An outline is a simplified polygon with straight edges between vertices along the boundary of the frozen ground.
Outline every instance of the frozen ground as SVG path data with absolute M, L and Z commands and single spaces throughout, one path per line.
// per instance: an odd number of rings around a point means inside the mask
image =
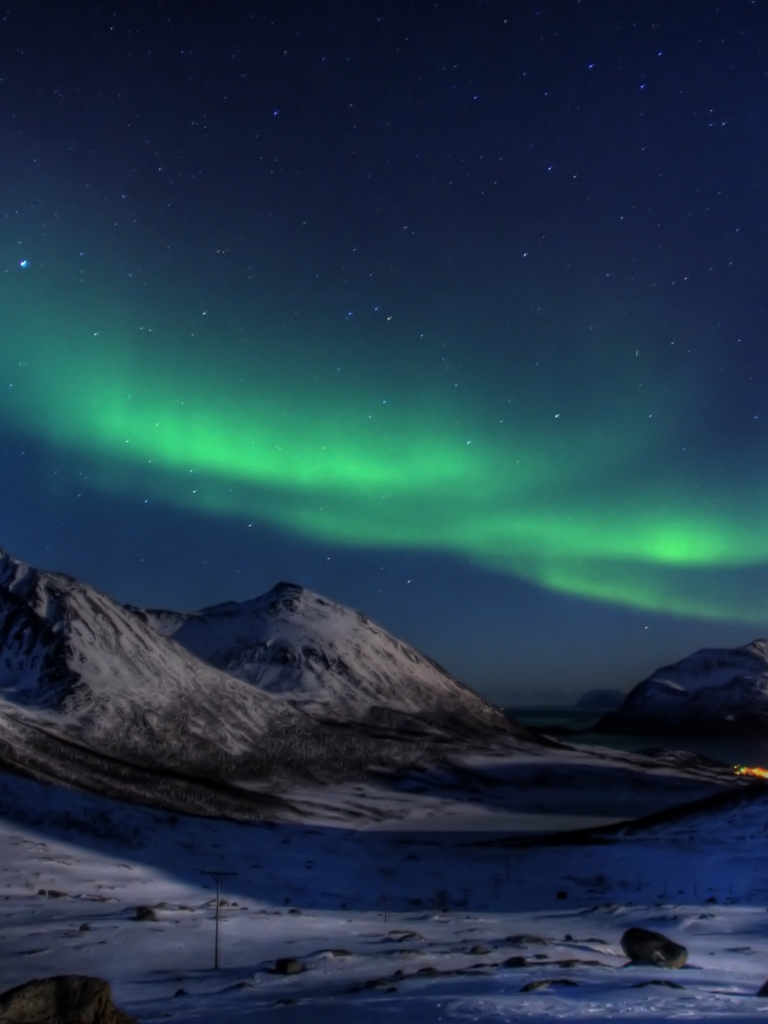
M 657 1021 L 705 1018 L 728 1020 L 768 1019 L 768 1002 L 754 996 L 768 976 L 768 791 L 725 809 L 701 813 L 598 844 L 507 847 L 487 843 L 495 833 L 354 830 L 318 825 L 246 826 L 218 820 L 180 817 L 3 775 L 0 779 L 0 991 L 31 978 L 69 972 L 99 975 L 111 981 L 116 1001 L 144 1024 L 166 1020 L 215 1024 L 253 1020 L 257 1024 L 382 1024 L 391 1020 L 507 1022 L 523 1018 L 607 1019 L 619 1016 Z M 660 930 L 689 948 L 689 966 L 679 971 L 624 966 L 619 937 L 632 924 Z M 212 970 L 214 927 L 213 883 L 200 869 L 236 871 L 222 889 L 220 971 Z M 295 977 L 270 973 L 277 957 L 297 957 L 307 969 Z M 156 921 L 133 920 L 137 905 L 153 907 Z M 570 798 L 576 814 L 595 812 Z M 510 957 L 522 957 L 525 966 L 502 966 Z M 525 992 L 524 987 L 540 980 L 552 984 Z

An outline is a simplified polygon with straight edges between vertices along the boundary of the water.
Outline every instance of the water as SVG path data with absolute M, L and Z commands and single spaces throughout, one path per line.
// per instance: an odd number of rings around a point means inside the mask
M 590 732 L 591 728 L 598 722 L 602 714 L 574 708 L 554 707 L 536 707 L 506 708 L 507 713 L 521 723 L 546 733 L 550 730 L 553 736 L 575 746 L 581 745 L 600 746 L 632 752 L 655 748 L 682 750 L 709 757 L 727 764 L 768 767 L 768 737 L 697 737 L 685 736 L 625 735 Z M 574 730 L 577 735 L 565 734 L 560 730 Z

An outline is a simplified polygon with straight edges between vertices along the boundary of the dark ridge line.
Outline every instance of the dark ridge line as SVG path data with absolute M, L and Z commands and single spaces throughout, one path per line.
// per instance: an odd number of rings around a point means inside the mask
M 289 802 L 272 794 L 242 788 L 225 780 L 207 776 L 175 772 L 171 769 L 159 766 L 148 769 L 134 763 L 88 747 L 55 731 L 8 715 L 8 719 L 32 734 L 32 744 L 37 735 L 40 747 L 32 752 L 45 759 L 45 744 L 62 748 L 63 758 L 60 753 L 56 763 L 42 768 L 29 767 L 20 759 L 24 751 L 0 750 L 0 759 L 11 772 L 36 779 L 38 772 L 47 774 L 51 782 L 78 790 L 80 786 L 71 780 L 61 778 L 61 768 L 65 772 L 70 766 L 65 759 L 68 751 L 75 769 L 78 765 L 87 772 L 104 773 L 104 767 L 114 766 L 115 775 L 106 775 L 105 782 L 117 789 L 122 781 L 129 785 L 133 782 L 148 784 L 148 798 L 151 793 L 151 781 L 158 779 L 187 786 L 199 787 L 203 795 L 214 796 L 219 795 L 252 807 L 296 810 Z M 99 790 L 86 784 L 82 787 L 101 796 Z M 155 806 L 147 799 L 147 806 Z M 228 818 L 227 814 L 215 815 Z M 3 741 L 0 748 L 7 746 Z
M 616 842 L 622 835 L 631 834 L 659 825 L 682 820 L 691 815 L 736 805 L 768 794 L 768 787 L 765 782 L 759 781 L 729 788 L 723 792 L 636 818 L 602 826 L 528 836 L 509 837 L 476 841 L 463 845 L 472 846 L 504 846 L 514 847 L 584 845 L 592 844 L 596 845 Z

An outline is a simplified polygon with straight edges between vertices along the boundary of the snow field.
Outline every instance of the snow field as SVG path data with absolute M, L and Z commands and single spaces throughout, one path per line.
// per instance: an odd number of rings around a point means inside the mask
M 3 990 L 34 977 L 70 972 L 100 975 L 112 983 L 116 1002 L 146 1024 L 159 1021 L 362 1022 L 504 1021 L 545 1018 L 765 1019 L 768 1007 L 754 995 L 768 976 L 768 799 L 762 797 L 721 812 L 693 817 L 600 845 L 521 847 L 487 845 L 489 834 L 356 831 L 317 825 L 246 826 L 220 820 L 179 817 L 4 775 L 0 777 L 0 986 Z M 660 930 L 689 949 L 689 964 L 681 971 L 624 966 L 620 935 L 633 924 Z M 236 870 L 222 889 L 220 971 L 213 971 L 213 883 L 200 869 Z M 306 970 L 290 977 L 271 973 L 277 957 L 296 957 Z M 134 921 L 136 906 L 152 906 L 156 921 Z M 511 957 L 524 957 L 525 967 L 498 966 Z M 547 980 L 558 983 L 524 993 L 522 987 Z

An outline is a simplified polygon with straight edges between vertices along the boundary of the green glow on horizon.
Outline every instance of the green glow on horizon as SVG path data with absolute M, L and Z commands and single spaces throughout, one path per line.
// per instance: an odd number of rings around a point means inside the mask
M 0 412 L 11 423 L 67 451 L 95 460 L 101 468 L 94 483 L 134 491 L 138 469 L 145 493 L 169 503 L 213 514 L 245 516 L 308 537 L 343 545 L 443 551 L 561 592 L 652 611 L 706 618 L 764 622 L 765 605 L 731 576 L 726 587 L 713 571 L 752 567 L 768 561 L 768 530 L 752 511 L 768 496 L 766 487 L 745 502 L 743 489 L 719 504 L 704 499 L 684 479 L 661 479 L 642 468 L 663 430 L 639 436 L 629 416 L 609 410 L 571 425 L 532 415 L 530 403 L 520 402 L 502 422 L 477 405 L 463 406 L 460 416 L 451 400 L 435 394 L 407 394 L 393 375 L 376 386 L 358 374 L 337 382 L 309 367 L 299 372 L 277 358 L 243 376 L 236 361 L 132 347 L 115 333 L 101 340 L 40 336 L 25 346 L 36 355 L 17 375 L 19 384 Z M 17 366 L 6 354 L 3 370 L 9 372 Z

